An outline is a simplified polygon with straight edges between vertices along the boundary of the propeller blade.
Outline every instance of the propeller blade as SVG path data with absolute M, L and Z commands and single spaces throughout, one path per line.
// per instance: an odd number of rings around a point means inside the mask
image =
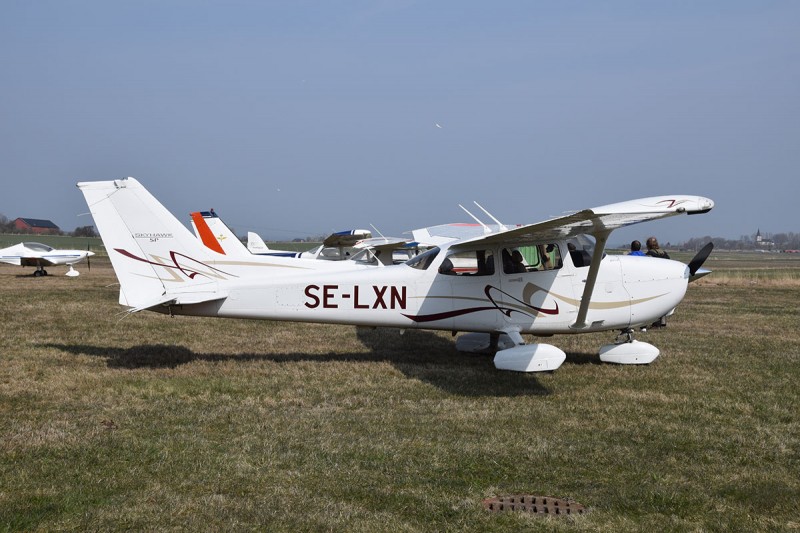
M 698 271 L 709 256 L 713 249 L 713 243 L 709 242 L 700 250 L 688 264 L 690 275 L 690 279 L 696 279 L 696 275 Z M 706 272 L 701 274 L 698 278 L 710 272 Z
M 87 258 L 87 269 L 91 271 L 90 256 L 91 255 L 87 255 L 86 260 Z M 87 252 L 90 252 L 90 245 L 87 241 Z

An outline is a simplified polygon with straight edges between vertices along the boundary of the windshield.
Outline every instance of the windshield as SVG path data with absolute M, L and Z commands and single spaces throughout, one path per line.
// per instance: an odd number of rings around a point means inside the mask
M 53 250 L 53 248 L 44 244 L 35 242 L 26 242 L 22 244 L 27 248 L 34 251 L 45 252 L 49 252 Z
M 596 242 L 595 238 L 593 236 L 585 234 L 580 234 L 567 240 L 569 254 L 573 262 L 576 267 L 586 267 L 590 266 L 593 255 Z M 604 253 L 602 257 L 606 257 Z
M 433 260 L 438 254 L 440 250 L 437 246 L 431 249 L 405 262 L 405 264 L 413 268 L 422 270 L 426 270 L 431 264 Z
M 367 248 L 361 250 L 354 255 L 349 258 L 349 260 L 354 261 L 361 264 L 370 265 L 378 265 L 379 261 L 372 250 Z

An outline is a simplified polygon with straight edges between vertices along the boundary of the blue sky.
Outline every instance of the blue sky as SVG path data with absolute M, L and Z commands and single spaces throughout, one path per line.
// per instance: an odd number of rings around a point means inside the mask
M 135 176 L 186 224 L 190 211 L 213 208 L 240 234 L 253 229 L 269 239 L 292 238 L 373 224 L 386 234 L 397 235 L 414 227 L 468 219 L 457 206 L 476 200 L 506 223 L 532 223 L 569 211 L 645 196 L 665 194 L 699 194 L 716 200 L 710 215 L 667 220 L 617 231 L 611 243 L 656 234 L 663 243 L 707 235 L 731 238 L 754 233 L 800 232 L 796 206 L 800 157 L 800 2 L 660 2 L 282 1 L 0 1 L 0 214 L 50 219 L 66 230 L 92 223 L 75 182 Z

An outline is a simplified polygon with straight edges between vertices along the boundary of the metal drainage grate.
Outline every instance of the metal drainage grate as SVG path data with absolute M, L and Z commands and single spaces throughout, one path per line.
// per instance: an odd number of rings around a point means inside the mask
M 522 495 L 514 495 L 483 499 L 483 505 L 484 509 L 494 512 L 513 511 L 521 511 L 536 514 L 562 516 L 583 514 L 588 512 L 588 509 L 583 505 L 571 500 L 544 496 Z

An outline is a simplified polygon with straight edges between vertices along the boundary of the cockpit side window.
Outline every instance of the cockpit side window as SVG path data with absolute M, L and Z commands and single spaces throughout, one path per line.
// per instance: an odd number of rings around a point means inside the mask
M 439 252 L 441 248 L 435 247 L 405 262 L 405 264 L 413 268 L 423 270 L 427 270 Z
M 442 264 L 439 269 L 439 273 L 446 275 L 469 276 L 488 276 L 494 274 L 494 259 L 492 250 L 471 250 L 467 251 L 457 251 L 449 254 Z
M 502 250 L 503 272 L 506 274 L 511 274 L 560 269 L 563 265 L 561 253 L 559 246 L 554 243 L 543 243 L 518 246 L 513 248 L 506 248 Z

